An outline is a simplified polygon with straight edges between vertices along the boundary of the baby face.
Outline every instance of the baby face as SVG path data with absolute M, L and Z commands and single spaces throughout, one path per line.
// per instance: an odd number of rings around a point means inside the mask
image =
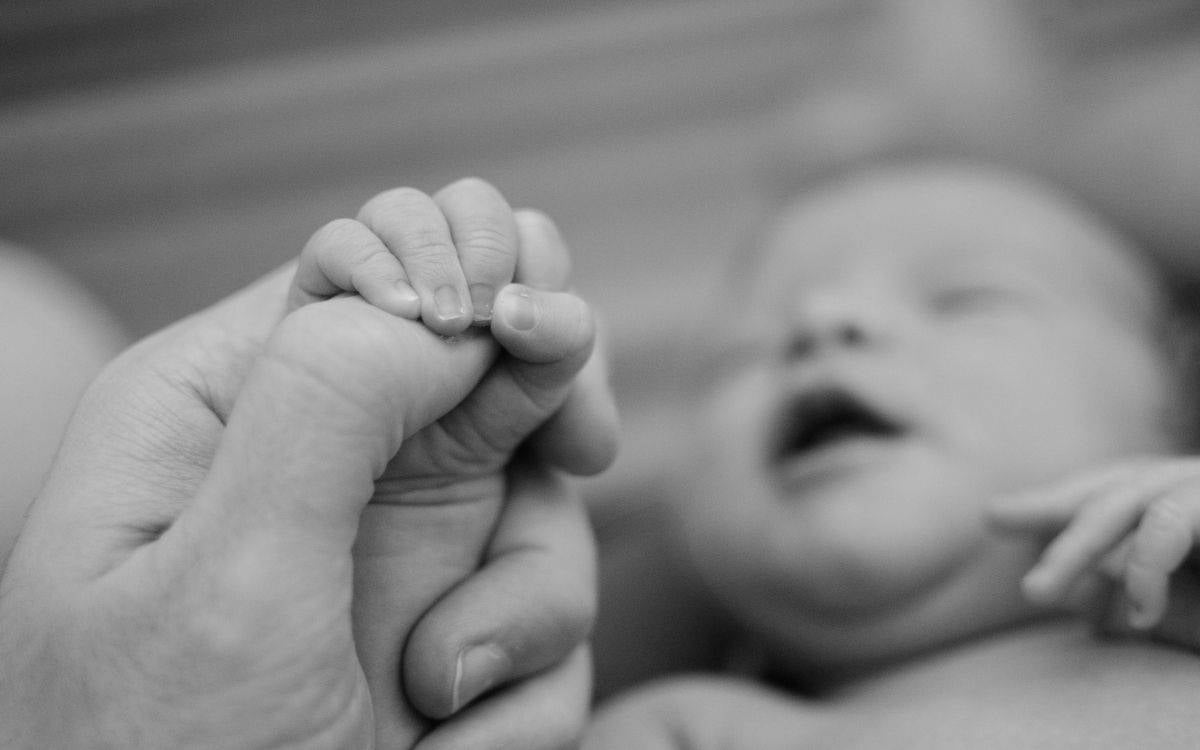
M 1019 597 L 1017 581 L 1032 559 L 1034 542 L 994 536 L 983 519 L 987 500 L 1117 456 L 1167 448 L 1163 414 L 1167 383 L 1152 334 L 1160 301 L 1151 279 L 1119 241 L 1059 197 L 1028 183 L 961 170 L 931 168 L 874 175 L 806 199 L 783 215 L 769 240 L 719 383 L 702 427 L 695 491 L 682 513 L 692 556 L 707 582 L 754 629 L 803 663 L 846 665 L 896 657 L 975 631 L 1033 615 Z

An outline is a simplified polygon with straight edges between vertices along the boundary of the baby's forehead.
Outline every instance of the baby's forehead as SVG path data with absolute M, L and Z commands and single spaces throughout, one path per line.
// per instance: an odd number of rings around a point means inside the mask
M 967 270 L 1035 275 L 1045 284 L 1064 287 L 1065 292 L 1104 298 L 1114 293 L 1157 296 L 1151 271 L 1144 261 L 1105 223 L 1066 196 L 1032 180 L 982 168 L 942 165 L 882 170 L 860 175 L 798 198 L 781 215 L 768 237 L 756 284 L 814 283 L 870 265 L 918 277 Z

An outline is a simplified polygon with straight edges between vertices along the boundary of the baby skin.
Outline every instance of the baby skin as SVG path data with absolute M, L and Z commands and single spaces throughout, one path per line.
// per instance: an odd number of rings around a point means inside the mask
M 579 381 L 603 376 L 591 359 L 596 329 L 585 302 L 565 291 L 570 261 L 554 226 L 540 213 L 512 210 L 498 191 L 480 180 L 459 181 L 431 196 L 409 188 L 386 192 L 366 203 L 356 220 L 337 220 L 315 233 L 302 252 L 288 296 L 289 317 L 311 304 L 339 304 L 347 293 L 355 293 L 383 312 L 413 321 L 415 345 L 404 351 L 408 402 L 431 405 L 430 421 L 409 434 L 376 483 L 373 499 L 364 512 L 355 544 L 354 603 L 355 642 L 374 704 L 378 747 L 410 747 L 422 725 L 416 713 L 435 719 L 449 716 L 494 686 L 473 678 L 489 660 L 505 658 L 493 648 L 464 646 L 452 676 L 421 672 L 445 669 L 440 655 L 403 651 L 406 636 L 416 628 L 439 627 L 421 616 L 478 567 L 494 533 L 507 489 L 515 453 L 525 443 L 541 461 L 577 474 L 597 472 L 612 459 L 616 421 L 608 402 Z M 402 685 L 408 679 L 452 681 L 448 705 L 408 705 Z M 586 439 L 568 444 L 555 440 L 556 421 L 566 419 Z M 438 416 L 440 404 L 457 405 Z
M 1200 648 L 1200 593 L 1194 552 L 1200 531 L 1200 461 L 1193 457 L 1141 457 L 1096 469 L 1046 487 L 999 499 L 989 510 L 994 525 L 1019 533 L 1054 535 L 1037 563 L 1020 582 L 1027 599 L 1044 604 L 1068 606 L 1098 614 L 1100 628 L 1118 632 L 1131 629 L 1194 649 Z
M 697 435 L 692 490 L 674 513 L 687 560 L 765 663 L 764 671 L 782 690 L 731 677 L 678 678 L 635 691 L 603 709 L 585 744 L 587 748 L 1180 747 L 1200 743 L 1193 698 L 1200 686 L 1200 660 L 1146 638 L 1099 639 L 1088 621 L 1112 619 L 1115 588 L 1122 622 L 1157 632 L 1195 608 L 1200 598 L 1168 586 L 1185 573 L 1198 522 L 1195 463 L 1170 456 L 1185 449 L 1169 415 L 1180 410 L 1178 373 L 1162 343 L 1170 319 L 1165 290 L 1139 255 L 1094 217 L 1064 197 L 1031 181 L 966 166 L 922 165 L 865 173 L 805 196 L 782 214 L 737 296 L 752 301 L 734 323 Z

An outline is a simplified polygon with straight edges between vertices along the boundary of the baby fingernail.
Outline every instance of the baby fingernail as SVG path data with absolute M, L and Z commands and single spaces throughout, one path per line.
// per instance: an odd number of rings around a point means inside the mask
M 511 669 L 511 661 L 499 647 L 490 644 L 467 647 L 458 656 L 452 691 L 452 712 L 456 712 L 502 680 Z
M 528 288 L 523 286 L 513 285 L 498 299 L 497 304 L 504 318 L 513 329 L 520 331 L 528 331 L 534 328 L 537 322 L 537 310 L 532 297 L 532 293 Z
M 395 285 L 395 298 L 398 307 L 406 311 L 411 310 L 415 312 L 419 311 L 420 305 L 420 298 L 416 291 L 405 281 L 398 281 Z
M 434 303 L 436 314 L 444 321 L 454 320 L 467 316 L 467 311 L 456 289 L 451 286 L 443 286 L 434 291 Z
M 493 305 L 495 297 L 495 290 L 493 286 L 481 283 L 471 285 L 469 290 L 474 310 L 474 322 L 490 322 L 493 312 Z

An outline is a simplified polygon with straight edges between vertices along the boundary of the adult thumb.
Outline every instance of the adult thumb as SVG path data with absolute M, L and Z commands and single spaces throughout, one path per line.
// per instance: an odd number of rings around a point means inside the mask
M 361 511 L 372 495 L 374 482 L 406 437 L 440 416 L 464 398 L 487 369 L 494 355 L 494 347 L 482 334 L 447 342 L 416 322 L 390 316 L 353 296 L 307 306 L 286 317 L 269 339 L 238 394 L 207 477 L 195 499 L 161 541 L 172 534 L 202 546 L 218 545 L 226 559 L 240 539 L 278 549 L 286 559 L 284 565 L 300 566 L 305 555 L 349 557 Z

